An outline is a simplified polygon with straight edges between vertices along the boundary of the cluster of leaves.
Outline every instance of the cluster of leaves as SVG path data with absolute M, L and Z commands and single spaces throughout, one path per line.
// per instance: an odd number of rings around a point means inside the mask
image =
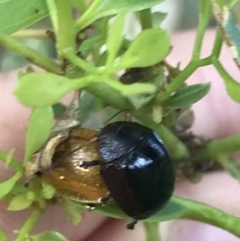
M 42 68 L 46 72 L 34 72 L 31 68 L 25 73 L 19 73 L 19 81 L 14 92 L 18 100 L 23 104 L 33 109 L 26 136 L 26 152 L 22 166 L 9 155 L 0 152 L 0 158 L 16 170 L 16 174 L 7 181 L 0 183 L 0 197 L 9 200 L 9 210 L 14 211 L 26 209 L 34 203 L 38 204 L 36 209 L 19 232 L 18 241 L 24 240 L 29 235 L 34 224 L 46 206 L 46 200 L 52 198 L 54 194 L 54 189 L 48 185 L 41 186 L 38 179 L 33 179 L 27 187 L 18 183 L 19 179 L 24 175 L 24 167 L 29 159 L 49 138 L 54 121 L 53 106 L 63 108 L 58 103 L 62 97 L 72 90 L 81 89 L 83 93 L 81 98 L 80 121 L 86 121 L 92 113 L 102 109 L 107 106 L 120 110 L 127 110 L 134 117 L 157 132 L 162 138 L 175 162 L 189 159 L 190 151 L 188 147 L 171 129 L 176 121 L 179 109 L 184 111 L 207 94 L 210 88 L 210 84 L 199 84 L 188 86 L 184 82 L 197 68 L 213 64 L 223 78 L 230 97 L 240 103 L 239 84 L 225 70 L 218 59 L 221 50 L 222 36 L 239 52 L 239 47 L 235 36 L 239 33 L 228 11 L 237 1 L 232 1 L 228 6 L 222 1 L 209 1 L 199 0 L 199 23 L 192 58 L 188 65 L 181 71 L 169 65 L 165 60 L 171 49 L 169 34 L 158 26 L 163 17 L 163 13 L 151 13 L 151 7 L 159 3 L 159 0 L 135 0 L 129 1 L 95 0 L 88 6 L 87 1 L 73 0 L 46 0 L 0 1 L 0 44 L 22 55 L 36 65 Z M 176 218 L 187 218 L 201 221 L 218 226 L 240 236 L 239 230 L 232 227 L 231 223 L 240 223 L 237 218 L 203 204 L 174 196 L 163 210 L 146 220 L 146 231 L 149 224 Z M 46 16 L 50 16 L 54 30 L 59 61 L 58 63 L 23 45 L 10 35 L 40 20 Z M 208 160 L 213 158 L 218 159 L 223 166 L 234 176 L 239 178 L 239 174 L 235 167 L 227 161 L 229 155 L 237 150 L 240 142 L 238 135 L 229 139 L 209 142 L 195 155 L 200 159 Z M 224 22 L 217 18 L 221 31 L 217 30 L 214 46 L 211 55 L 205 58 L 200 57 L 202 42 L 211 14 L 225 16 Z M 124 33 L 127 12 L 134 12 L 142 27 L 142 31 L 133 39 L 127 39 Z M 96 207 L 96 211 L 108 216 L 119 218 L 128 218 L 114 205 Z M 30 236 L 32 240 L 67 240 L 59 234 L 54 232 L 46 232 L 41 234 Z M 80 217 L 73 217 L 73 208 L 76 204 L 72 203 L 70 209 L 68 204 L 64 206 L 73 221 L 80 221 Z M 72 8 L 77 12 L 82 12 L 81 17 L 75 20 L 72 15 Z M 6 234 L 0 230 L 0 240 L 6 240 Z M 88 36 L 88 29 L 93 31 L 94 36 Z M 15 9 L 25 9 L 25 11 L 14 13 Z M 126 71 L 120 78 L 119 71 Z M 239 57 L 235 55 L 235 60 L 239 64 Z M 83 204 L 77 206 L 83 208 Z

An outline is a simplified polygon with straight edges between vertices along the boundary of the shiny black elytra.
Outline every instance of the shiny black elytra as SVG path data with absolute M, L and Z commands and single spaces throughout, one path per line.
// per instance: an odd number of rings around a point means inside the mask
M 100 173 L 103 178 L 106 185 L 110 191 L 110 195 L 102 198 L 104 203 L 111 196 L 114 200 L 125 213 L 135 220 L 126 227 L 133 229 L 137 220 L 145 219 L 151 216 L 158 211 L 163 208 L 170 198 L 173 192 L 175 180 L 175 174 L 173 166 L 168 154 L 160 138 L 150 129 L 137 123 L 120 121 L 108 124 L 100 130 L 98 137 L 99 139 L 99 152 L 105 162 L 99 161 L 86 162 L 81 165 L 86 167 L 93 165 L 101 164 L 102 166 Z

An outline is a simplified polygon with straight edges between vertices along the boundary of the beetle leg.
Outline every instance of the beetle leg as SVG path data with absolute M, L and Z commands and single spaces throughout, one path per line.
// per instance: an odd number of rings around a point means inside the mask
M 131 223 L 127 224 L 126 228 L 127 226 L 127 229 L 133 230 L 138 221 L 137 219 L 134 219 Z
M 85 169 L 86 169 L 91 166 L 103 165 L 103 162 L 100 160 L 95 160 L 91 161 L 83 161 L 82 164 L 79 165 L 79 166 L 84 168 Z
M 99 202 L 102 204 L 107 204 L 107 203 L 111 197 L 111 194 L 112 193 L 108 192 L 107 193 L 104 197 L 100 198 Z

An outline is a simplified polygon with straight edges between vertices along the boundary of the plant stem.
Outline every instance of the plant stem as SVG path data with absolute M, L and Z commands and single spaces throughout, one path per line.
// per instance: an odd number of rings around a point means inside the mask
M 59 56 L 62 57 L 64 51 L 75 51 L 75 35 L 74 22 L 72 16 L 72 8 L 71 1 L 67 0 L 54 0 L 54 3 L 52 0 L 48 0 L 48 4 L 50 13 L 56 34 L 57 42 L 57 47 Z
M 186 212 L 179 218 L 194 220 L 210 224 L 230 232 L 235 235 L 239 237 L 240 237 L 240 218 L 226 213 L 222 211 L 221 210 L 200 202 L 182 198 L 175 196 L 174 195 L 173 199 L 180 204 L 186 208 Z
M 215 158 L 220 155 L 228 155 L 240 150 L 240 134 L 238 134 L 227 138 L 216 140 L 211 141 L 207 144 L 198 152 L 197 157 L 203 160 L 208 160 L 212 158 Z
M 149 241 L 161 241 L 159 233 L 159 224 L 158 222 L 154 223 L 156 222 L 145 222 L 143 223 L 145 228 L 146 234 L 146 239 L 144 240 Z
M 16 239 L 14 240 L 17 241 L 25 241 L 27 236 L 28 236 L 31 231 L 35 225 L 35 224 L 39 218 L 42 214 L 42 210 L 38 209 L 36 210 L 34 210 L 30 217 L 28 219 L 23 226 L 20 231 L 20 233 Z
M 192 55 L 192 60 L 197 60 L 200 58 L 202 43 L 203 43 L 203 39 L 208 23 L 211 16 L 212 11 L 211 10 L 211 2 L 209 1 L 204 1 L 204 3 L 203 4 L 203 0 L 198 0 L 199 4 L 199 21 L 197 29 L 196 37 L 194 45 L 194 47 Z
M 166 87 L 165 91 L 161 92 L 158 96 L 157 95 L 156 102 L 161 102 L 165 101 L 168 97 L 178 89 L 184 82 L 197 68 L 198 67 L 195 61 L 191 61 L 181 72 L 177 77 L 172 80 L 170 84 Z
M 13 34 L 12 33 L 12 37 L 20 39 L 49 39 L 49 35 L 47 33 L 48 30 L 46 29 L 24 29 L 22 30 L 21 30 Z
M 218 59 L 221 51 L 222 45 L 222 39 L 221 34 L 219 30 L 220 29 L 217 29 L 215 38 L 214 45 L 211 56 L 212 56 L 217 59 Z
M 63 54 L 64 57 L 70 61 L 70 62 L 79 67 L 83 70 L 89 73 L 93 73 L 91 74 L 97 73 L 97 69 L 93 66 L 88 63 L 79 57 L 77 56 L 76 55 L 73 51 L 65 51 Z
M 139 11 L 140 21 L 142 29 L 143 30 L 148 28 L 152 28 L 152 22 L 151 9 L 149 8 L 150 9 L 146 9 Z
M 4 34 L 2 33 L 0 33 L 0 45 L 1 45 L 19 54 L 24 57 L 30 62 L 46 70 L 47 71 L 57 74 L 61 74 L 60 68 L 58 64 L 57 64 L 49 58 L 44 56 L 37 51 L 30 48 L 22 44 L 12 37 Z
M 8 163 L 6 163 L 9 155 L 1 151 L 0 152 L 0 159 L 8 165 L 15 169 L 16 171 L 21 172 L 23 173 L 24 171 L 24 169 L 22 165 L 15 160 L 15 159 L 11 157 L 11 161 Z
M 85 27 L 91 22 L 94 20 L 94 17 L 90 18 L 89 16 L 91 16 L 91 15 L 97 7 L 101 4 L 102 0 L 94 0 L 91 4 L 83 14 L 77 21 L 76 19 L 75 26 L 76 31 L 79 31 Z
M 208 57 L 194 61 L 190 61 L 190 63 L 181 71 L 177 77 L 172 80 L 170 84 L 166 87 L 165 91 L 163 91 L 157 96 L 156 101 L 156 102 L 161 103 L 163 102 L 183 84 L 187 79 L 187 78 L 191 76 L 196 69 L 200 67 L 205 66 L 212 64 L 212 59 L 210 55 L 209 57 Z

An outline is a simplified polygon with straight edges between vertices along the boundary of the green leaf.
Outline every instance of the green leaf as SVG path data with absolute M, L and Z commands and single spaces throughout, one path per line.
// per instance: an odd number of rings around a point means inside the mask
M 227 172 L 234 178 L 238 180 L 240 180 L 240 170 L 238 168 L 237 164 L 236 164 L 228 159 L 228 158 L 224 156 L 222 157 L 217 158 L 220 163 Z
M 37 235 L 32 235 L 31 237 L 33 241 L 45 241 L 49 240 L 54 241 L 70 241 L 67 239 L 61 234 L 57 232 L 53 231 L 47 231 L 42 233 L 41 233 Z
M 163 103 L 164 107 L 166 107 L 174 109 L 181 108 L 192 105 L 194 103 L 198 101 L 205 96 L 208 92 L 210 88 L 210 84 L 209 83 L 207 84 L 198 84 L 187 86 L 183 88 L 178 91 L 166 101 Z
M 65 198 L 60 201 L 60 205 L 63 207 L 72 223 L 75 224 L 79 224 L 82 219 L 82 212 L 84 208 L 82 205 L 77 202 L 73 201 L 70 200 Z
M 148 103 L 153 99 L 155 95 L 154 94 L 148 95 L 144 95 L 144 94 L 142 95 L 133 95 L 128 97 L 129 102 L 134 106 L 136 110 L 140 108 Z
M 139 11 L 145 9 L 150 8 L 158 4 L 164 0 L 147 0 L 149 1 L 143 0 L 123 0 L 119 1 L 107 0 L 95 0 L 88 9 L 76 22 L 76 27 L 78 30 L 82 29 L 96 20 L 102 17 L 117 14 L 131 12 Z
M 49 73 L 39 73 L 30 73 L 21 77 L 14 91 L 15 95 L 22 104 L 35 108 L 46 107 L 44 106 L 52 105 L 56 103 L 68 93 L 71 89 L 71 81 L 65 77 L 56 75 Z
M 6 181 L 0 183 L 0 199 L 4 197 L 5 195 L 9 194 L 14 187 L 16 183 L 23 175 L 23 173 L 21 172 L 17 172 L 16 174 Z
M 178 218 L 185 214 L 186 210 L 186 208 L 177 202 L 173 200 L 170 200 L 163 209 L 152 216 L 145 221 L 150 222 L 154 222 L 167 221 L 173 219 Z M 97 206 L 94 210 L 104 215 L 115 218 L 127 219 L 131 218 L 125 214 L 116 204 L 112 204 L 112 205 L 101 206 Z
M 46 199 L 52 199 L 55 194 L 55 190 L 53 186 L 46 184 L 45 183 L 41 191 L 41 193 L 42 197 Z
M 1 160 L 7 164 L 7 165 L 12 167 L 13 168 L 17 171 L 19 172 L 23 172 L 23 168 L 21 164 L 19 164 L 16 160 L 12 158 L 11 153 L 9 154 L 3 153 L 5 152 L 0 151 L 0 160 Z M 11 160 L 9 163 L 9 159 L 11 156 Z
M 52 128 L 54 124 L 54 119 L 53 112 L 51 107 L 45 107 L 47 108 L 42 108 L 36 109 L 33 111 L 29 121 L 26 137 L 26 148 L 24 160 L 24 164 L 37 150 L 39 150 L 47 140 L 49 138 Z
M 0 240 L 3 241 L 7 241 L 7 234 L 3 231 L 0 229 Z
M 27 194 L 20 194 L 16 196 L 10 201 L 8 208 L 7 209 L 7 210 L 12 211 L 18 211 L 26 209 L 32 204 L 32 201 L 27 199 Z
M 118 51 L 121 45 L 123 38 L 123 30 L 125 19 L 125 14 L 120 14 L 115 21 L 111 27 L 109 32 L 108 35 L 106 44 L 108 53 L 106 68 L 108 69 L 113 63 L 116 57 Z
M 128 49 L 123 55 L 120 61 L 116 64 L 120 69 L 136 67 L 145 67 L 153 65 L 161 61 L 166 58 L 169 53 L 170 49 L 170 41 L 168 33 L 164 30 L 160 29 L 146 29 L 139 34 L 134 40 L 131 44 Z
M 212 60 L 214 61 L 213 63 L 215 67 L 224 80 L 225 86 L 229 96 L 235 101 L 239 103 L 240 103 L 240 94 L 239 96 L 240 90 L 240 83 L 234 80 L 229 74 L 223 67 L 221 63 L 218 60 L 214 59 Z
M 5 34 L 11 34 L 32 24 L 38 21 L 48 15 L 48 11 L 46 3 L 46 1 L 40 0 L 0 0 L 0 32 L 4 33 Z
M 81 103 L 79 109 L 78 114 L 79 112 L 79 119 L 80 123 L 82 123 L 86 121 L 90 116 L 99 110 L 98 106 L 98 102 L 96 97 L 88 92 L 87 91 L 83 91 L 81 96 L 80 103 Z
M 163 21 L 164 21 L 167 16 L 167 13 L 165 13 L 157 11 L 158 12 L 153 12 L 152 15 L 152 19 L 153 25 L 155 28 L 159 28 L 159 27 Z
M 66 108 L 63 104 L 59 103 L 57 103 L 52 106 L 54 114 L 55 117 L 59 117 L 61 116 L 65 113 L 66 109 Z
M 94 36 L 85 40 L 80 46 L 80 48 L 78 50 L 82 55 L 84 59 L 86 59 L 88 55 L 89 55 L 92 50 L 94 46 L 98 41 L 102 40 L 102 36 L 98 35 L 97 35 L 95 36 Z

